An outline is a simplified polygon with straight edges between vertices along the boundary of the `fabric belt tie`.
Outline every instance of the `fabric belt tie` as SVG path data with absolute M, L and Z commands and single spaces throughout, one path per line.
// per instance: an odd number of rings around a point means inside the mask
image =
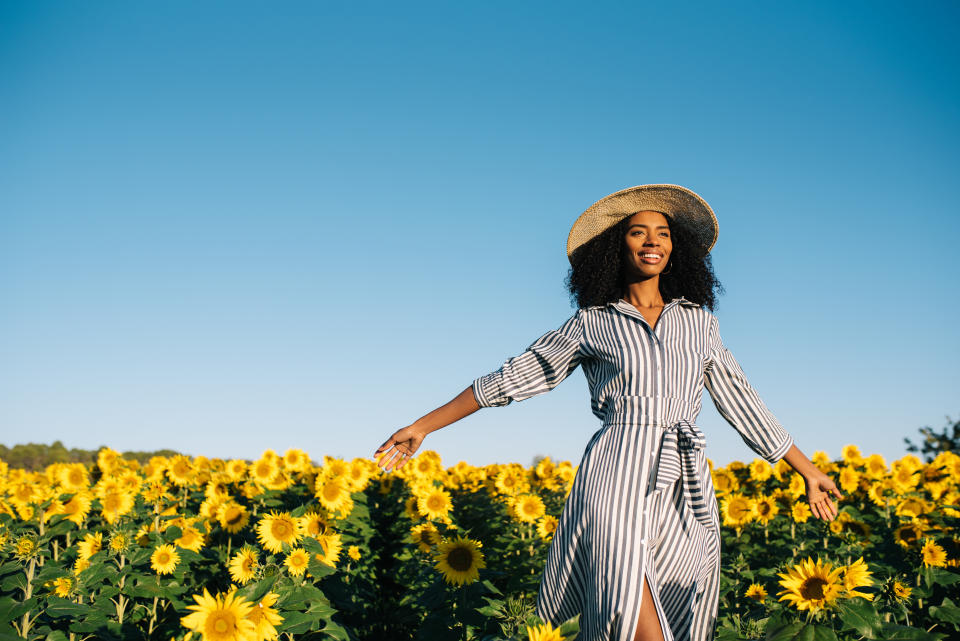
M 696 519 L 709 529 L 715 529 L 710 517 L 709 504 L 700 478 L 702 453 L 706 444 L 702 431 L 693 423 L 683 418 L 674 424 L 666 428 L 661 441 L 659 456 L 656 464 L 655 491 L 662 491 L 675 483 L 678 479 L 682 479 L 682 487 L 687 506 L 692 510 Z

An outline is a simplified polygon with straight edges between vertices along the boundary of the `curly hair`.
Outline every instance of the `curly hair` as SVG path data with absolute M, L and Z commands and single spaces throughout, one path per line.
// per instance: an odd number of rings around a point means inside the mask
M 629 215 L 574 251 L 570 261 L 572 265 L 565 279 L 565 284 L 575 304 L 581 308 L 618 301 L 626 292 L 626 283 L 624 270 L 625 239 Z M 717 304 L 717 296 L 725 291 L 715 275 L 709 253 L 702 254 L 696 250 L 691 235 L 681 222 L 666 216 L 673 246 L 670 258 L 671 265 L 667 273 L 659 275 L 659 288 L 665 303 L 681 296 L 713 311 Z

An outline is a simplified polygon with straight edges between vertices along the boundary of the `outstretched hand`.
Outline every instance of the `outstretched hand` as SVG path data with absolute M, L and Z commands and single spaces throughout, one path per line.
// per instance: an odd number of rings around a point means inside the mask
M 426 435 L 411 426 L 407 426 L 398 430 L 377 449 L 372 457 L 376 458 L 382 453 L 384 453 L 382 458 L 377 463 L 382 469 L 388 472 L 403 466 L 417 450 Z
M 830 493 L 839 498 L 844 498 L 832 479 L 823 472 L 817 470 L 809 476 L 804 476 L 807 498 L 813 515 L 823 520 L 832 521 L 838 515 L 838 510 L 830 498 Z

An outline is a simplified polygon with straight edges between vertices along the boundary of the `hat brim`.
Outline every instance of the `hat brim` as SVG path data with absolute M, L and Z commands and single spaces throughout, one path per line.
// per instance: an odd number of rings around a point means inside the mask
M 567 254 L 572 263 L 572 254 L 590 240 L 632 214 L 649 210 L 661 212 L 675 220 L 681 221 L 693 236 L 697 251 L 703 256 L 713 248 L 718 236 L 718 222 L 713 210 L 702 197 L 685 187 L 669 184 L 651 184 L 632 187 L 615 192 L 597 201 L 583 212 L 574 223 L 568 236 Z

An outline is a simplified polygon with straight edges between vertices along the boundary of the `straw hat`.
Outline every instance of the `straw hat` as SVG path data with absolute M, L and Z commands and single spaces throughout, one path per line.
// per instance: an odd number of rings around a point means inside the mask
M 712 209 L 702 197 L 685 187 L 669 184 L 651 184 L 636 186 L 618 191 L 598 200 L 581 214 L 574 223 L 568 236 L 567 255 L 571 262 L 574 251 L 607 229 L 635 213 L 647 210 L 658 211 L 673 220 L 682 220 L 693 235 L 702 254 L 708 253 L 715 243 L 718 235 L 718 222 Z

